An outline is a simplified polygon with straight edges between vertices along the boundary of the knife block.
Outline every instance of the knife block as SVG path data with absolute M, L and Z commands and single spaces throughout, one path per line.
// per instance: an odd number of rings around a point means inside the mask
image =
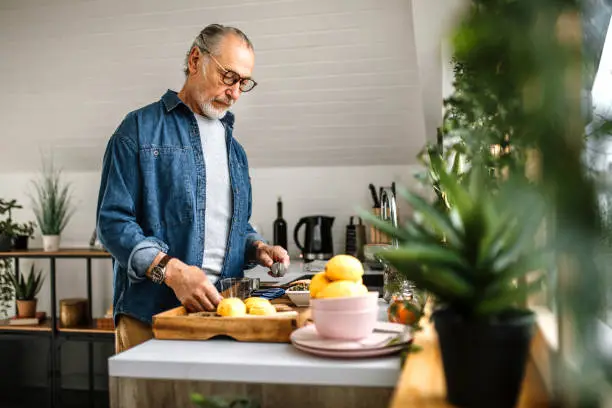
M 391 242 L 390 237 L 373 226 L 370 226 L 370 244 L 390 244 Z M 381 208 L 372 208 L 372 212 L 377 218 L 381 219 Z

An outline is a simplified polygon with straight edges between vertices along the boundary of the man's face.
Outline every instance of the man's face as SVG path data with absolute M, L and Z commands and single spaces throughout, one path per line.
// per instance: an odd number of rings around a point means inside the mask
M 224 75 L 227 70 L 233 71 L 242 78 L 250 78 L 254 64 L 254 54 L 241 39 L 231 33 L 222 39 L 219 48 L 218 55 L 212 56 L 202 53 L 196 48 L 191 51 L 189 68 L 190 72 L 189 79 L 192 83 L 192 97 L 200 111 L 198 113 L 213 119 L 222 118 L 230 107 L 238 100 L 241 94 L 239 81 L 233 85 L 224 84 Z

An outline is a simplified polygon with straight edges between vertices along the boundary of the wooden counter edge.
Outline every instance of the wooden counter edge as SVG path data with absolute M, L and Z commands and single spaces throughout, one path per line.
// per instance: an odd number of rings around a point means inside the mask
M 398 381 L 391 403 L 389 408 L 405 408 L 409 407 L 430 408 L 442 408 L 453 407 L 446 400 L 446 386 L 437 336 L 434 328 L 428 317 L 424 317 L 422 323 L 424 329 L 415 335 L 414 344 L 423 348 L 420 352 L 409 354 Z M 545 384 L 530 355 L 528 361 L 517 408 L 549 407 L 549 398 Z M 533 342 L 539 341 L 537 333 Z

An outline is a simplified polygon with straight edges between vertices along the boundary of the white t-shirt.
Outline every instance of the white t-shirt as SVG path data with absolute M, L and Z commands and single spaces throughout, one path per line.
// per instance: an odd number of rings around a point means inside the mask
M 225 256 L 233 207 L 230 180 L 225 130 L 221 122 L 217 119 L 212 119 L 196 114 L 202 146 L 205 164 L 206 178 L 205 229 L 203 268 L 211 280 L 216 281 L 221 270 Z

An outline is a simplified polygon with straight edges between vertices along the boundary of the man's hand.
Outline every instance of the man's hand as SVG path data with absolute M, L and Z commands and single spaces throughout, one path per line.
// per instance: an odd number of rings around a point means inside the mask
M 257 241 L 253 244 L 256 248 L 256 254 L 255 256 L 258 263 L 263 266 L 270 268 L 272 264 L 278 262 L 283 263 L 287 267 L 289 266 L 290 262 L 289 256 L 286 250 L 280 246 L 270 246 L 261 241 Z
M 223 297 L 219 293 L 215 287 L 209 280 L 204 271 L 200 268 L 186 264 L 177 259 L 171 259 L 167 265 L 165 283 L 172 289 L 183 306 L 191 312 L 206 311 L 215 311 L 216 307 Z

